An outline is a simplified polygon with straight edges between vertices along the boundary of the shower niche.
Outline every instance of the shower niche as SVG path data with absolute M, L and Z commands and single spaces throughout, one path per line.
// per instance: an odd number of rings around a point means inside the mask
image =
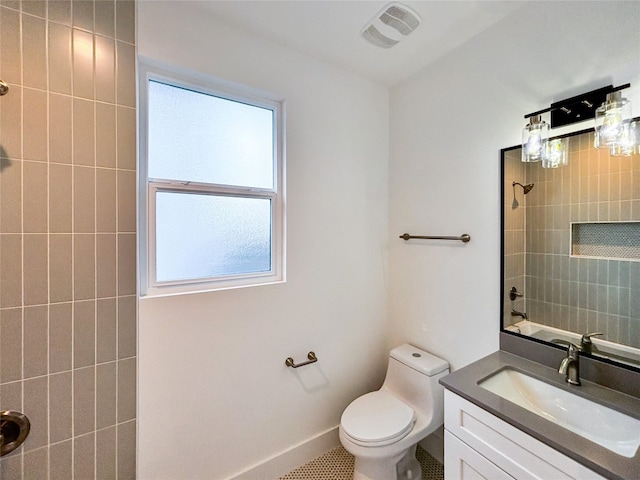
M 569 165 L 543 169 L 540 162 L 522 163 L 520 146 L 501 150 L 502 198 L 502 331 L 566 349 L 569 342 L 580 345 L 583 335 L 592 334 L 593 348 L 582 353 L 607 362 L 640 371 L 640 155 L 612 157 L 607 149 L 595 149 L 593 129 L 568 136 Z M 510 294 L 514 288 L 521 295 L 515 296 Z

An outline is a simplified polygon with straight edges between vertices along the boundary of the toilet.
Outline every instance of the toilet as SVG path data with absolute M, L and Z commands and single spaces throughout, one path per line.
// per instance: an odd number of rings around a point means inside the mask
M 417 443 L 432 433 L 444 422 L 444 390 L 438 380 L 449 373 L 449 362 L 405 343 L 391 351 L 385 380 L 380 390 L 363 395 L 352 402 L 342 414 L 339 430 L 339 438 L 345 449 L 355 457 L 354 480 L 421 480 L 421 468 L 415 456 Z

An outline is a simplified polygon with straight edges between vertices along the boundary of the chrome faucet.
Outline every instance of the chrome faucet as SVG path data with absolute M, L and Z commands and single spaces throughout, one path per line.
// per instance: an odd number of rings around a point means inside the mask
M 591 339 L 592 336 L 599 336 L 604 334 L 600 332 L 593 332 L 595 333 L 590 333 L 582 335 L 580 345 L 580 351 L 587 353 L 592 353 L 595 348 Z
M 511 316 L 518 316 L 526 320 L 528 319 L 526 312 L 520 312 L 513 309 L 511 311 Z
M 562 361 L 557 372 L 566 376 L 566 382 L 572 385 L 581 385 L 579 374 L 579 347 L 570 342 L 567 352 L 567 356 Z

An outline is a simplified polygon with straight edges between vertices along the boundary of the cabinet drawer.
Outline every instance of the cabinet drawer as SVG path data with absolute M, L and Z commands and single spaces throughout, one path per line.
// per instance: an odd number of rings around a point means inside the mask
M 470 402 L 445 389 L 445 428 L 451 433 L 499 467 L 519 480 L 577 479 L 582 480 L 605 480 L 605 478 L 568 457 Z
M 449 432 L 445 430 L 445 478 L 451 480 L 513 480 L 513 478 L 459 439 Z

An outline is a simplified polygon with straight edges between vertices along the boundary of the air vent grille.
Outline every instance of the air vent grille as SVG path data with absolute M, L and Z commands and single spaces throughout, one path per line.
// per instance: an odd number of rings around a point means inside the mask
M 420 19 L 418 15 L 406 6 L 396 3 L 391 3 L 384 7 L 364 28 L 361 33 L 364 38 L 375 45 L 384 48 L 389 48 L 397 44 L 401 40 L 413 32 L 420 24 Z

